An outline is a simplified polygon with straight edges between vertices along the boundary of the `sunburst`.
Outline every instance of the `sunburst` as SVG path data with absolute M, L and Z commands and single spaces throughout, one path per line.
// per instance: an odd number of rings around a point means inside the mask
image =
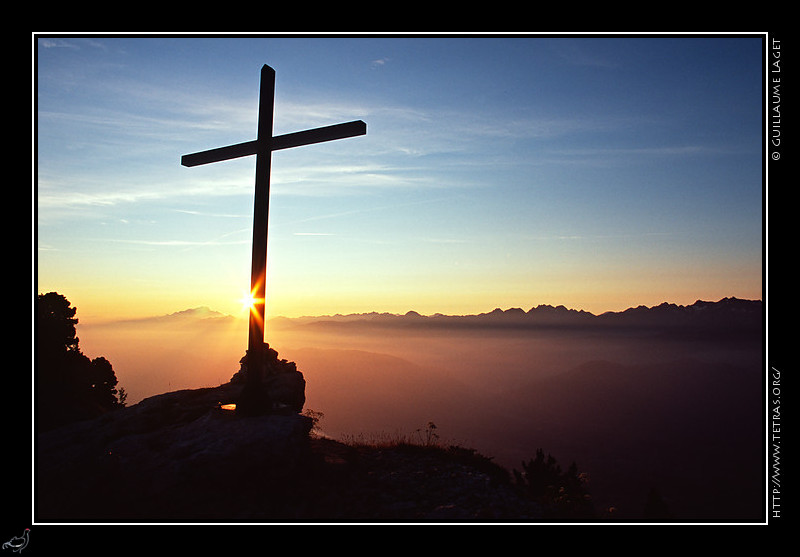
M 240 300 L 241 305 L 243 311 L 248 310 L 251 312 L 257 312 L 257 305 L 264 303 L 264 299 L 256 296 L 254 292 L 250 292 L 244 293 Z

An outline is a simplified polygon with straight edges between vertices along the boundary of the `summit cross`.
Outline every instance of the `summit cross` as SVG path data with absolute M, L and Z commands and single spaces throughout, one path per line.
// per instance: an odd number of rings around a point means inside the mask
M 256 140 L 185 155 L 180 159 L 183 166 L 190 167 L 252 155 L 256 155 L 251 275 L 251 296 L 254 301 L 250 311 L 246 383 L 237 409 L 249 413 L 261 411 L 268 400 L 268 393 L 264 393 L 263 379 L 260 372 L 263 365 L 263 347 L 265 327 L 266 265 L 271 155 L 273 151 L 362 135 L 366 134 L 366 123 L 360 120 L 302 131 L 272 137 L 273 125 L 275 70 L 267 65 L 261 68 L 257 136 Z

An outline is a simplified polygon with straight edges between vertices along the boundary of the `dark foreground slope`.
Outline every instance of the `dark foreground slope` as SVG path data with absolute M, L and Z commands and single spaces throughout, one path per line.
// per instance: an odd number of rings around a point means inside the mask
M 136 405 L 95 419 L 38 435 L 36 446 L 35 516 L 36 522 L 205 522 L 496 521 L 535 521 L 547 514 L 539 504 L 520 496 L 511 483 L 508 472 L 471 450 L 413 446 L 374 447 L 354 446 L 309 436 L 313 420 L 297 414 L 241 417 L 218 406 L 232 399 L 236 386 L 229 384 L 216 388 L 180 391 L 152 397 Z

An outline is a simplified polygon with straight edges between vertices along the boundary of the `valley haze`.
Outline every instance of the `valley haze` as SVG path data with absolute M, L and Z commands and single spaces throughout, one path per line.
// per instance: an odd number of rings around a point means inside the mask
M 758 520 L 764 517 L 763 408 L 764 312 L 762 301 L 725 298 L 715 302 L 699 301 L 687 306 L 666 303 L 597 315 L 560 306 L 500 309 L 477 315 L 433 315 L 376 313 L 269 319 L 265 338 L 281 357 L 295 362 L 307 381 L 305 408 L 324 414 L 319 424 L 322 433 L 339 440 L 371 441 L 417 435 L 433 422 L 442 442 L 472 447 L 512 470 L 542 447 L 566 467 L 574 460 L 590 479 L 589 488 L 599 506 L 622 517 L 638 514 L 651 487 L 658 489 L 677 516 L 695 520 Z M 78 323 L 78 333 L 84 354 L 103 357 L 111 361 L 130 406 L 152 395 L 177 390 L 221 385 L 236 373 L 246 345 L 246 321 L 204 307 L 157 317 L 100 324 Z

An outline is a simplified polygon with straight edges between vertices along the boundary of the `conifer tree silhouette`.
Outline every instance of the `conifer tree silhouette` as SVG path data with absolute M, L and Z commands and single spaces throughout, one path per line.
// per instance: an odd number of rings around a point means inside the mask
M 79 321 L 75 316 L 77 311 L 64 296 L 55 292 L 38 295 L 35 319 L 35 358 L 34 362 L 35 388 L 35 414 L 37 427 L 42 430 L 51 429 L 72 422 L 91 418 L 125 405 L 125 391 L 116 389 L 118 382 L 111 363 L 103 356 L 92 360 L 81 353 L 75 326 Z

